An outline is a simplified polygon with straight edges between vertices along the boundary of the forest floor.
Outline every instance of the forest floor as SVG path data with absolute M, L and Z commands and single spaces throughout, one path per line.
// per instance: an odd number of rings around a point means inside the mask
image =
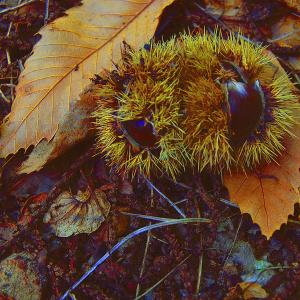
M 78 147 L 45 167 L 41 171 L 26 175 L 16 175 L 16 169 L 24 159 L 24 153 L 19 153 L 9 161 L 1 160 L 0 207 L 0 285 L 6 289 L 0 292 L 0 299 L 55 299 L 59 299 L 93 264 L 126 235 L 141 227 L 149 225 L 152 221 L 128 214 L 157 216 L 167 218 L 177 218 L 178 214 L 152 186 L 157 188 L 177 205 L 190 218 L 203 217 L 214 221 L 207 224 L 183 224 L 159 228 L 132 238 L 91 274 L 91 276 L 75 289 L 70 296 L 74 299 L 133 299 L 157 283 L 156 287 L 149 290 L 144 299 L 185 299 L 218 300 L 253 299 L 300 300 L 300 206 L 295 204 L 295 212 L 268 241 L 248 214 L 241 214 L 239 208 L 227 201 L 228 195 L 219 178 L 209 174 L 195 174 L 189 171 L 175 182 L 166 177 L 155 179 L 150 183 L 141 178 L 135 178 L 132 182 L 119 176 L 107 167 L 103 159 L 82 148 Z M 36 34 L 43 25 L 64 14 L 66 9 L 79 4 L 80 0 L 50 0 L 49 12 L 45 7 L 45 1 L 34 1 L 16 10 L 19 1 L 0 1 L 0 115 L 1 121 L 9 112 L 14 98 L 16 85 L 25 61 L 30 55 L 33 46 L 39 38 Z M 156 39 L 166 38 L 187 28 L 194 30 L 205 27 L 213 30 L 217 26 L 223 30 L 242 27 L 250 37 L 263 42 L 268 40 L 268 27 L 292 12 L 283 2 L 271 0 L 258 1 L 240 1 L 245 8 L 245 18 L 218 19 L 202 10 L 209 1 L 177 1 L 163 13 L 156 35 Z M 75 194 L 80 189 L 91 185 L 105 193 L 111 207 L 108 217 L 97 230 L 90 234 L 80 234 L 68 237 L 58 237 L 50 225 L 43 222 L 43 218 L 52 200 L 65 190 L 70 190 Z M 275 44 L 269 48 L 284 61 L 287 55 L 282 46 Z M 299 46 L 289 48 L 289 55 L 299 55 Z M 9 286 L 18 279 L 18 288 Z M 11 280 L 3 284 L 8 272 Z

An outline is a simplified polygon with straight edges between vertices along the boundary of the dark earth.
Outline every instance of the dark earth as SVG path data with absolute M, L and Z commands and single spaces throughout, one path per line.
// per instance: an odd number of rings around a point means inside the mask
M 187 217 L 203 217 L 213 221 L 208 224 L 202 223 L 170 226 L 157 229 L 132 239 L 95 270 L 91 276 L 72 292 L 73 299 L 134 299 L 138 288 L 139 296 L 173 270 L 168 276 L 146 295 L 143 299 L 191 299 L 212 300 L 261 299 L 253 297 L 247 299 L 238 283 L 248 281 L 258 283 L 270 295 L 264 299 L 281 300 L 300 300 L 300 206 L 295 204 L 295 212 L 268 241 L 261 233 L 259 226 L 253 223 L 249 214 L 241 215 L 240 210 L 229 202 L 221 199 L 229 199 L 226 189 L 222 186 L 220 178 L 207 172 L 202 174 L 193 173 L 190 169 L 176 183 L 168 178 L 151 178 L 153 184 L 179 206 Z M 36 262 L 42 289 L 42 299 L 58 299 L 73 284 L 103 255 L 124 236 L 141 227 L 148 225 L 151 221 L 127 215 L 123 212 L 177 219 L 178 215 L 141 177 L 130 182 L 107 167 L 101 156 L 92 156 L 94 149 L 90 141 L 89 148 L 80 146 L 46 166 L 43 170 L 27 175 L 16 175 L 16 170 L 28 153 L 21 152 L 7 161 L 0 160 L 1 179 L 0 184 L 0 261 L 15 253 L 27 252 L 32 254 Z M 249 38 L 267 45 L 279 58 L 284 68 L 296 79 L 298 74 L 284 63 L 285 57 L 300 55 L 300 46 L 286 49 L 274 44 L 267 44 L 268 29 L 282 17 L 295 11 L 280 0 L 264 0 L 240 1 L 246 13 L 242 19 L 227 21 L 215 18 L 204 11 L 205 3 L 197 0 L 176 1 L 164 10 L 155 36 L 156 40 L 166 39 L 187 29 L 196 33 L 205 27 L 211 32 L 218 26 L 224 34 L 241 23 Z M 35 1 L 19 10 L 2 13 L 8 7 L 5 1 L 0 1 L 0 104 L 0 114 L 1 120 L 9 113 L 20 71 L 34 44 L 40 38 L 36 34 L 45 22 L 45 1 Z M 49 226 L 43 223 L 43 217 L 53 200 L 64 190 L 70 190 L 74 193 L 89 186 L 103 189 L 111 205 L 109 216 L 96 232 L 65 238 L 58 238 Z M 70 0 L 50 0 L 48 23 L 64 14 L 65 10 L 81 2 Z M 0 291 L 0 300 L 11 299 Z M 11 23 L 11 31 L 7 35 Z

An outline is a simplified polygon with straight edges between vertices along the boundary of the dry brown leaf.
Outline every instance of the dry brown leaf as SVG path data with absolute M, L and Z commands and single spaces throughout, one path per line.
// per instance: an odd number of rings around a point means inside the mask
M 241 0 L 217 1 L 219 0 L 205 0 L 204 2 L 206 8 L 208 12 L 218 17 L 241 17 L 245 15 L 244 9 L 242 4 L 243 4 Z
M 17 171 L 18 174 L 27 173 L 31 173 L 35 171 L 39 171 L 44 165 L 57 157 L 76 144 L 81 142 L 93 133 L 92 119 L 89 117 L 94 109 L 94 105 L 96 100 L 95 86 L 91 86 L 91 88 L 81 96 L 80 100 L 72 105 L 71 109 L 64 119 L 58 131 L 50 143 L 45 140 L 41 141 L 33 150 L 26 161 L 22 163 L 21 167 Z
M 92 192 L 88 190 L 84 192 L 79 191 L 77 195 L 73 196 L 70 192 L 66 191 L 60 194 L 53 203 L 44 217 L 44 222 L 50 224 L 55 231 L 56 235 L 60 237 L 67 237 L 81 233 L 90 233 L 97 230 L 108 214 L 110 209 L 110 203 L 107 201 L 106 196 L 100 189 L 97 189 Z
M 31 144 L 37 145 L 43 138 L 51 140 L 57 131 L 73 103 L 78 100 L 80 95 L 88 85 L 92 76 L 104 69 L 110 69 L 112 61 L 118 62 L 121 56 L 120 49 L 121 44 L 124 39 L 135 49 L 139 48 L 153 36 L 162 10 L 175 0 L 84 0 L 81 6 L 72 8 L 67 11 L 68 15 L 58 19 L 43 28 L 40 32 L 43 38 L 34 46 L 34 54 L 26 61 L 25 69 L 20 76 L 12 111 L 6 119 L 2 127 L 0 145 L 0 155 L 4 157 L 23 148 L 27 149 Z
M 251 34 L 251 30 L 249 26 L 248 22 L 245 22 L 245 16 L 247 15 L 247 11 L 244 2 L 240 0 L 228 0 L 224 1 L 216 0 L 204 0 L 205 8 L 206 12 L 216 18 L 228 27 L 230 30 L 238 32 L 238 31 L 242 32 L 246 36 Z
M 228 188 L 231 200 L 238 204 L 243 213 L 249 213 L 252 217 L 253 221 L 259 225 L 263 233 L 269 238 L 275 230 L 279 229 L 281 224 L 287 222 L 288 215 L 294 213 L 294 204 L 299 201 L 300 171 L 300 125 L 293 131 L 296 137 L 287 139 L 285 143 L 286 149 L 276 162 L 266 165 L 256 172 L 246 175 L 242 173 L 228 174 L 224 176 L 224 185 Z
M 264 299 L 268 297 L 268 293 L 265 290 L 260 284 L 251 282 L 240 282 L 234 287 L 230 289 L 224 300 L 233 300 L 242 299 L 246 300 L 255 298 L 256 299 Z
M 269 40 L 269 41 L 277 44 L 282 47 L 289 47 L 298 46 L 300 43 L 300 18 L 294 15 L 288 15 L 284 17 L 271 28 L 272 34 L 271 40 Z
M 256 283 L 246 282 L 242 282 L 238 284 L 243 291 L 243 298 L 246 300 L 253 298 L 263 299 L 268 297 L 268 293 L 262 288 L 260 284 Z

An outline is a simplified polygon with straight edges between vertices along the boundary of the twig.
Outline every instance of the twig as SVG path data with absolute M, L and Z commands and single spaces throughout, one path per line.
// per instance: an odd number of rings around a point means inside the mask
M 186 218 L 185 214 L 181 211 L 177 205 L 175 204 L 165 195 L 157 188 L 146 178 L 145 179 L 146 181 L 151 188 L 152 188 L 167 201 L 170 205 L 171 206 L 182 216 L 180 217 Z
M 0 84 L 0 89 L 2 86 L 7 87 L 11 87 L 15 88 L 17 86 L 15 84 L 5 83 L 4 84 Z
M 195 295 L 196 296 L 199 294 L 200 290 L 201 280 L 202 276 L 203 264 L 203 252 L 202 252 L 199 258 L 198 271 L 197 281 Z M 201 218 L 201 213 L 200 208 L 196 200 L 197 199 L 194 199 L 195 207 L 196 205 L 197 217 Z M 201 231 L 200 236 L 200 244 L 201 250 L 203 247 L 203 236 Z
M 207 16 L 213 20 L 218 24 L 224 29 L 230 32 L 231 30 L 227 25 L 218 18 L 214 16 L 210 13 L 204 8 L 199 4 L 197 3 L 194 4 Z
M 10 54 L 7 48 L 6 50 L 7 64 L 10 65 L 11 65 L 11 59 Z
M 149 247 L 151 238 L 151 233 L 149 230 L 147 233 L 147 238 L 144 253 L 142 262 L 140 270 L 139 279 L 139 281 L 137 285 L 136 291 L 136 295 L 137 299 L 139 297 L 140 287 L 140 280 L 142 277 L 144 273 L 146 261 L 146 259 L 148 252 Z M 151 225 L 151 222 L 148 224 Z
M 161 279 L 148 289 L 142 294 L 135 298 L 135 300 L 137 300 L 148 294 L 150 292 L 160 284 L 169 276 L 174 272 L 184 263 L 191 257 L 191 254 L 185 258 L 170 271 L 163 277 Z
M 200 290 L 201 280 L 202 276 L 203 264 L 203 252 L 200 256 L 199 260 L 198 271 L 197 283 L 196 288 L 196 297 L 199 294 Z
M 0 10 L 0 15 L 1 15 L 15 11 L 23 7 L 31 4 L 38 1 L 42 1 L 40 0 L 30 0 L 28 1 L 13 7 L 5 9 L 1 11 Z
M 0 88 L 0 95 L 6 103 L 10 104 L 10 101 L 5 95 Z
M 272 39 L 267 39 L 268 42 L 271 43 L 278 41 L 284 40 L 291 36 L 300 32 L 300 29 L 297 30 L 283 34 L 282 35 Z
M 6 53 L 8 66 L 12 65 L 11 64 L 11 57 L 8 49 L 6 49 Z M 13 21 L 11 21 L 9 25 L 9 26 L 6 36 L 8 38 L 11 32 L 12 24 L 13 26 Z M 11 95 L 11 99 L 10 103 L 12 103 L 14 99 L 14 89 L 12 86 L 10 89 Z M 13 84 L 13 80 L 12 75 L 13 75 L 12 68 L 11 69 L 11 74 L 10 83 Z M 22 2 L 22 0 L 18 0 L 18 4 L 19 6 Z M 16 15 L 17 11 L 16 12 L 15 10 L 14 15 Z
M 76 282 L 72 285 L 70 289 L 66 291 L 60 299 L 61 300 L 63 300 L 67 298 L 70 293 L 74 290 L 88 277 L 93 273 L 98 266 L 99 266 L 111 256 L 117 250 L 131 239 L 143 233 L 153 229 L 172 225 L 183 224 L 198 222 L 206 222 L 206 223 L 210 222 L 210 220 L 201 218 L 202 219 L 196 218 L 183 218 L 176 220 L 172 219 L 169 221 L 160 222 L 158 223 L 149 225 L 138 229 L 129 234 L 112 247 L 112 249 L 105 253 L 87 272 Z
M 143 275 L 145 267 L 147 254 L 148 254 L 149 244 L 150 246 L 151 233 L 149 230 L 147 233 L 147 238 L 144 253 L 141 267 L 139 276 L 139 280 L 136 289 L 136 297 L 140 296 L 139 295 L 140 289 L 140 281 Z M 150 192 L 151 200 L 151 208 L 153 205 L 153 191 L 152 187 Z M 150 220 L 149 225 L 151 225 L 151 221 Z
M 49 17 L 49 6 L 50 0 L 46 0 L 45 3 L 45 13 L 44 20 L 44 24 L 47 24 Z
M 24 67 L 21 59 L 19 59 L 17 60 L 19 68 L 21 72 L 24 71 Z
M 177 205 L 188 201 L 191 199 L 185 198 L 183 199 L 175 202 L 173 203 Z
M 236 242 L 240 228 L 242 224 L 243 220 L 243 215 L 242 215 L 237 229 L 232 245 L 230 249 L 224 262 L 223 267 L 223 269 L 226 264 L 229 258 L 230 257 Z
M 219 201 L 220 201 L 227 205 L 235 208 L 239 208 L 239 206 L 237 204 L 230 201 L 226 199 L 220 198 Z
M 162 222 L 168 220 L 172 219 L 171 218 L 167 218 L 151 216 L 147 215 L 138 214 L 125 212 L 126 211 L 121 211 L 120 213 L 124 215 L 132 216 L 134 217 L 141 218 L 147 220 L 157 221 Z M 172 220 L 176 220 L 178 219 L 174 219 Z
M 166 179 L 170 182 L 174 184 L 189 190 L 193 190 L 191 189 L 193 188 L 181 182 L 175 181 L 169 177 L 165 176 L 165 180 Z

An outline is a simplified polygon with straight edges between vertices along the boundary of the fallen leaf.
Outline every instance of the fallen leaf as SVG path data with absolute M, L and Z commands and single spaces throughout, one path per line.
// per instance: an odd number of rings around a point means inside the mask
M 268 293 L 262 288 L 260 284 L 256 283 L 248 282 L 242 282 L 238 284 L 243 291 L 243 297 L 245 300 L 253 298 L 263 299 L 268 297 Z
M 242 240 L 236 239 L 235 232 L 233 224 L 230 220 L 226 220 L 219 223 L 218 228 L 218 234 L 212 246 L 213 248 L 217 249 L 221 249 L 225 256 L 224 270 L 230 275 L 238 275 L 243 281 L 248 282 L 255 282 L 259 284 L 263 285 L 267 284 L 270 280 L 276 273 L 271 263 L 267 261 L 265 257 L 262 257 L 258 260 L 255 255 L 254 250 L 251 245 L 247 242 Z
M 26 226 L 27 225 L 31 222 L 34 215 L 35 214 L 31 212 L 33 211 L 37 211 L 38 213 L 38 209 L 47 199 L 48 194 L 46 193 L 40 193 L 42 194 L 34 195 L 32 196 L 27 199 L 24 205 L 21 210 L 20 215 L 18 222 L 18 225 Z
M 14 254 L 3 260 L 0 264 L 0 291 L 5 295 L 11 297 L 16 300 L 29 299 L 35 300 L 41 299 L 42 295 L 42 290 L 40 277 L 37 264 L 29 253 L 23 252 L 21 253 Z
M 241 299 L 246 300 L 255 298 L 256 299 L 264 299 L 268 297 L 268 294 L 260 284 L 251 282 L 240 282 L 235 286 L 229 289 L 229 291 L 225 297 L 224 300 L 234 300 Z
M 240 0 L 221 1 L 217 0 L 206 0 L 204 1 L 206 8 L 207 12 L 208 12 L 215 16 L 219 18 L 220 17 L 224 18 L 229 17 L 243 17 L 245 14 L 245 12 L 242 1 Z
M 92 192 L 88 190 L 84 192 L 79 191 L 77 195 L 73 196 L 69 191 L 65 191 L 58 196 L 51 206 L 49 210 L 44 217 L 44 222 L 51 224 L 51 226 L 55 231 L 56 235 L 60 237 L 68 237 L 72 235 L 76 235 L 82 233 L 91 233 L 97 230 L 108 214 L 110 209 L 110 203 L 107 201 L 106 196 L 100 189 L 97 189 Z
M 288 15 L 284 17 L 280 20 L 280 21 L 273 25 L 271 29 L 272 33 L 272 37 L 269 41 L 277 44 L 282 47 L 289 47 L 298 46 L 300 43 L 300 22 L 299 17 L 292 15 Z
M 278 161 L 269 164 L 256 171 L 246 175 L 240 172 L 239 173 L 227 174 L 224 177 L 224 185 L 228 188 L 231 200 L 238 204 L 243 213 L 249 213 L 252 217 L 253 221 L 259 225 L 263 234 L 269 238 L 275 230 L 279 229 L 281 224 L 286 223 L 289 215 L 294 213 L 294 204 L 299 201 L 300 171 L 299 173 L 300 161 L 300 154 L 299 150 L 300 144 L 300 125 L 294 131 L 295 137 L 290 137 L 286 139 L 285 144 L 286 149 L 277 160 Z
M 138 49 L 153 36 L 162 10 L 175 0 L 101 0 L 84 0 L 81 6 L 72 8 L 67 11 L 67 15 L 58 19 L 41 29 L 39 33 L 43 36 L 33 49 L 33 55 L 25 62 L 25 70 L 21 73 L 16 91 L 16 97 L 13 103 L 11 112 L 5 120 L 1 130 L 0 149 L 0 155 L 4 157 L 23 148 L 27 149 L 32 144 L 36 145 L 44 138 L 49 141 L 53 138 L 62 124 L 73 103 L 79 100 L 79 96 L 90 83 L 90 78 L 104 69 L 110 69 L 113 61 L 118 62 L 121 56 L 120 46 L 123 40 L 129 43 L 133 49 Z
M 81 142 L 93 133 L 91 114 L 94 108 L 96 94 L 94 91 L 94 87 L 91 86 L 88 91 L 81 96 L 80 100 L 72 105 L 71 110 L 66 116 L 58 130 L 58 131 L 50 143 L 45 140 L 41 141 L 33 150 L 25 161 L 18 170 L 16 174 L 30 173 L 41 170 L 45 165 L 62 154 L 73 146 Z
M 218 0 L 204 0 L 204 8 L 207 14 L 217 19 L 230 29 L 232 31 L 239 32 L 243 32 L 244 35 L 251 35 L 251 30 L 249 27 L 249 23 L 244 21 L 247 15 L 247 11 L 246 6 L 243 1 L 239 0 L 220 1 Z

